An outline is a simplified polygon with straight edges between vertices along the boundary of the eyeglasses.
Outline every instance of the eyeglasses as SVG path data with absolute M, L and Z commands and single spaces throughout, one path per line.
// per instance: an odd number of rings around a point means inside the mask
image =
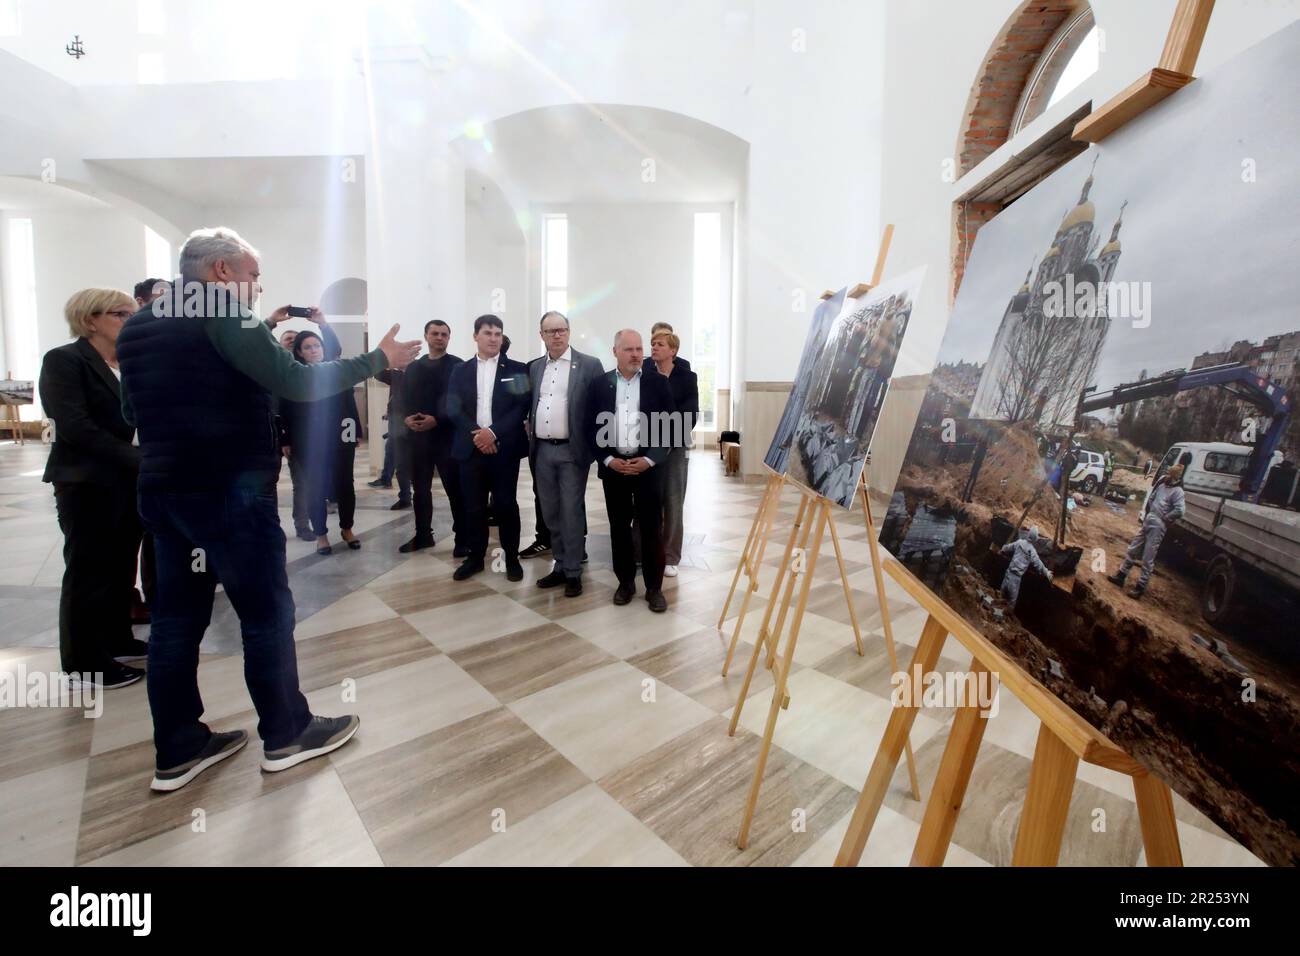
M 117 310 L 99 311 L 92 313 L 93 316 L 106 315 L 112 316 L 122 321 L 129 319 L 133 313 L 132 310 L 126 309 L 124 310 Z
M 543 335 L 557 336 L 563 334 L 567 334 L 570 330 L 567 328 L 559 328 L 561 329 L 541 330 Z

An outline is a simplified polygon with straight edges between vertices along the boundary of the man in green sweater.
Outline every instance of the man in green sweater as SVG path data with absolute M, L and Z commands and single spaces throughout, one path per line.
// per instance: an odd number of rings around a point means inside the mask
M 152 789 L 177 790 L 211 766 L 237 752 L 248 740 L 243 730 L 215 734 L 200 720 L 204 709 L 197 685 L 198 649 L 209 621 L 218 578 L 241 621 L 247 685 L 259 718 L 258 730 L 263 742 L 262 770 L 276 772 L 339 748 L 355 734 L 360 718 L 313 716 L 299 687 L 293 636 L 295 609 L 287 578 L 284 535 L 280 527 L 275 488 L 281 456 L 272 412 L 272 395 L 305 402 L 338 393 L 388 367 L 402 368 L 417 355 L 418 342 L 395 342 L 395 325 L 372 352 L 357 357 L 310 365 L 297 363 L 251 310 L 260 291 L 260 255 L 232 230 L 217 228 L 192 233 L 180 252 L 181 282 L 126 322 L 118 339 L 124 417 L 137 427 L 142 458 L 137 498 L 141 517 L 155 538 L 158 596 L 149 640 L 148 693 L 155 731 L 156 768 Z

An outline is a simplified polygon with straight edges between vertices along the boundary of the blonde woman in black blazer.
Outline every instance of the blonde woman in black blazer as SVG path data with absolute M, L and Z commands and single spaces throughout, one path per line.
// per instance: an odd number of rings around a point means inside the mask
M 75 293 L 65 305 L 65 316 L 75 340 L 44 355 L 38 386 L 45 416 L 50 420 L 53 441 L 42 480 L 53 483 L 59 524 L 64 536 L 64 574 L 60 598 L 59 624 L 62 665 L 66 672 L 90 676 L 100 672 L 107 688 L 138 682 L 144 672 L 123 662 L 143 659 L 147 645 L 134 638 L 131 626 L 131 598 L 134 587 L 135 558 L 143 534 L 136 507 L 136 483 L 140 458 L 132 427 L 123 419 L 116 353 L 117 334 L 136 309 L 132 296 L 121 290 L 94 288 Z

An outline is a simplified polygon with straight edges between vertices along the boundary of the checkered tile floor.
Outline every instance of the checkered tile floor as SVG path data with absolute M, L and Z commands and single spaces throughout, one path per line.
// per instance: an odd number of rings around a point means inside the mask
M 180 792 L 151 795 L 151 727 L 144 685 L 106 693 L 103 717 L 87 720 L 76 710 L 0 709 L 0 864 L 337 864 L 830 865 L 889 714 L 889 666 L 863 529 L 856 513 L 841 516 L 838 526 L 867 654 L 858 657 L 834 561 L 819 562 L 795 658 L 788 711 L 782 711 L 747 851 L 734 843 L 771 693 L 771 675 L 759 669 L 734 738 L 726 728 L 763 610 L 762 591 L 751 602 L 729 678 L 719 676 L 739 604 L 721 632 L 714 628 L 761 493 L 761 485 L 724 478 L 717 455 L 701 449 L 692 457 L 682 574 L 666 582 L 670 611 L 654 616 L 641 600 L 615 608 L 603 498 L 594 476 L 588 489 L 591 558 L 581 598 L 535 588 L 550 562 L 530 560 L 519 584 L 489 572 L 463 583 L 452 582 L 444 499 L 437 498 L 439 547 L 408 557 L 395 550 L 411 534 L 411 513 L 387 511 L 393 492 L 371 491 L 359 473 L 361 551 L 319 558 L 309 543 L 289 541 L 291 580 L 299 606 L 298 647 L 301 682 L 316 713 L 360 712 L 363 726 L 354 741 L 328 757 L 273 776 L 258 771 L 258 741 Z M 0 531 L 8 558 L 0 572 L 0 669 L 56 670 L 60 541 L 49 489 L 38 482 L 44 448 L 0 445 Z M 990 722 L 947 860 L 948 865 L 1000 865 L 1010 860 L 1038 724 L 1004 688 L 999 714 Z M 1136 865 L 1144 859 L 1129 779 L 1086 764 L 1080 768 L 1060 862 L 1069 865 Z M 256 719 L 243 684 L 237 625 L 228 607 L 218 606 L 200 670 L 207 720 L 216 729 L 244 728 L 255 738 Z M 901 766 L 867 845 L 863 865 L 906 865 L 924 807 L 909 796 Z M 1188 864 L 1256 864 L 1255 858 L 1178 797 L 1174 798 Z M 934 777 L 952 713 L 932 708 L 918 717 L 912 738 L 924 795 Z M 903 661 L 918 638 L 924 614 L 890 582 L 886 592 Z M 764 564 L 768 585 L 796 507 L 791 493 Z M 527 544 L 533 521 L 526 468 L 519 492 Z M 950 638 L 941 666 L 961 669 L 970 662 Z

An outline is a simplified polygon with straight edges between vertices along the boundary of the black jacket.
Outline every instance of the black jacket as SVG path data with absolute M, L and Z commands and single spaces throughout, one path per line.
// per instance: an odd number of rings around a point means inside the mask
M 675 357 L 673 360 L 675 367 L 691 371 L 691 365 L 689 361 L 680 357 Z M 657 366 L 653 358 L 647 355 L 643 361 L 643 368 L 647 371 L 657 371 Z
M 498 454 L 519 459 L 527 456 L 528 441 L 524 426 L 529 411 L 530 397 L 530 384 L 527 366 L 502 355 L 498 359 L 491 403 L 493 432 L 497 437 Z M 454 428 L 451 451 L 453 458 L 463 461 L 471 459 L 474 448 L 471 434 L 476 428 L 478 358 L 471 358 L 456 366 L 450 373 L 446 399 L 447 415 Z
M 427 355 L 410 364 L 405 370 L 403 404 L 407 415 L 421 413 L 434 416 L 439 423 L 432 430 L 425 432 L 412 432 L 411 437 L 418 440 L 427 441 L 436 446 L 450 448 L 455 427 L 447 414 L 447 397 L 451 372 L 464 361 L 457 356 L 447 353 L 439 359 L 433 359 Z
M 649 373 L 643 369 L 641 374 L 639 410 L 643 418 L 640 438 L 642 443 L 634 457 L 647 457 L 658 467 L 665 461 L 672 445 L 671 437 L 674 430 L 669 419 L 661 417 L 676 411 L 667 378 L 657 372 Z M 616 447 L 617 397 L 616 377 L 620 374 L 616 369 L 604 374 L 592 382 L 587 402 L 587 423 L 588 445 L 593 451 L 598 467 L 598 476 L 616 475 L 605 467 L 604 460 L 608 455 L 621 456 Z
M 674 431 L 673 447 L 691 447 L 691 432 L 699 416 L 699 394 L 697 373 L 684 366 L 675 364 L 672 372 L 667 378 L 675 409 L 682 417 L 680 431 Z M 655 373 L 660 374 L 656 366 Z
M 42 481 L 60 483 L 83 482 L 97 484 L 136 483 L 141 458 L 140 449 L 131 443 L 135 431 L 122 416 L 120 386 L 109 366 L 86 339 L 79 338 L 72 343 L 52 349 L 44 356 L 39 378 L 39 392 L 45 415 L 53 424 L 53 441 Z

